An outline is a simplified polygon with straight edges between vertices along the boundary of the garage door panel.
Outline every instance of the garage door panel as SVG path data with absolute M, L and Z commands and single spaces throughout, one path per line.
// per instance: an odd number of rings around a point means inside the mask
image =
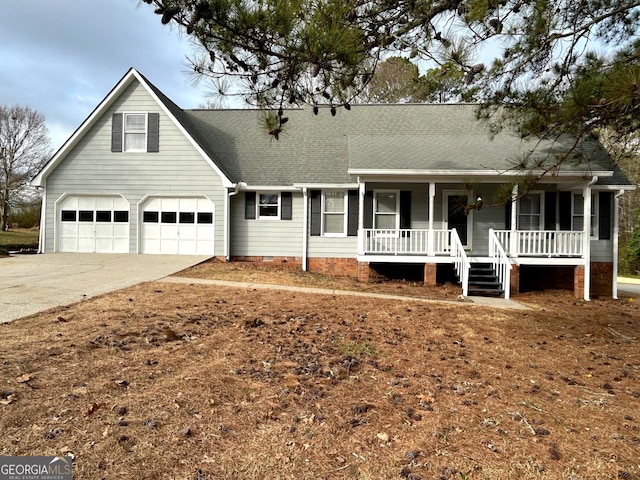
M 160 198 L 150 198 L 142 205 L 141 246 L 142 253 L 181 254 L 214 254 L 214 226 L 213 222 L 214 210 L 214 204 L 205 197 L 164 197 Z
M 69 195 L 60 202 L 57 209 L 58 246 L 57 250 L 62 252 L 103 253 L 129 253 L 129 213 L 130 207 L 128 202 L 120 196 L 97 196 Z

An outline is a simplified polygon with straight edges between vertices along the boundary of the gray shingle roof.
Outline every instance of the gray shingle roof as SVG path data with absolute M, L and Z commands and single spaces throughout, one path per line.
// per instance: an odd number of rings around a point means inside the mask
M 347 183 L 356 180 L 348 171 L 455 171 L 459 172 L 485 170 L 489 173 L 503 172 L 512 168 L 528 154 L 543 164 L 552 164 L 574 145 L 570 138 L 553 141 L 524 141 L 513 132 L 503 131 L 492 138 L 487 125 L 476 120 L 476 106 L 471 104 L 367 105 L 353 105 L 350 111 L 340 109 L 334 118 L 327 108 L 321 108 L 319 115 L 313 115 L 311 109 L 294 109 L 284 111 L 289 120 L 278 141 L 268 134 L 264 124 L 264 113 L 256 110 L 180 110 L 162 94 L 161 99 L 168 102 L 177 119 L 233 182 L 243 182 L 256 186 L 285 186 L 308 183 Z M 597 141 L 584 141 L 561 167 L 563 171 L 575 172 L 614 170 L 613 160 Z M 603 181 L 627 186 L 630 182 L 618 169 L 615 176 Z

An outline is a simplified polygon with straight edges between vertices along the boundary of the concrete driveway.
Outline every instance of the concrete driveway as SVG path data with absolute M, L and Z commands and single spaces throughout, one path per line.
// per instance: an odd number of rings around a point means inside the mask
M 636 295 L 640 294 L 640 280 L 635 278 L 628 278 L 618 277 L 618 291 L 619 297 L 623 296 L 625 293 L 628 294 Z
M 205 256 L 185 255 L 90 254 L 55 253 L 55 254 L 14 256 L 0 259 L 0 323 L 4 323 L 54 307 L 69 304 L 140 283 L 159 279 L 199 263 L 209 258 Z

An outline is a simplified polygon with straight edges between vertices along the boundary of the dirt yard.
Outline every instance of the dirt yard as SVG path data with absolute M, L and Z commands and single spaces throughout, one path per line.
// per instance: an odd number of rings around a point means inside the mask
M 454 300 L 461 292 L 453 285 L 430 288 L 407 282 L 365 285 L 285 269 L 210 262 L 185 272 L 184 276 L 376 291 L 448 301 L 391 300 L 159 282 L 148 283 L 0 326 L 0 455 L 74 455 L 74 479 L 435 479 L 599 479 L 640 479 L 640 299 L 578 301 L 568 292 L 531 293 L 514 297 L 530 310 L 492 309 Z

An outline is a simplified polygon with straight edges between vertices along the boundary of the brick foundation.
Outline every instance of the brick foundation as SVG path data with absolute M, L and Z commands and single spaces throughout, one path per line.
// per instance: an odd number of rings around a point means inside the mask
M 520 293 L 520 266 L 513 264 L 510 273 L 510 294 L 516 294 Z
M 575 266 L 574 273 L 574 296 L 577 298 L 584 298 L 584 289 L 585 271 L 584 266 Z
M 356 259 L 352 258 L 308 258 L 307 265 L 307 271 L 329 275 L 355 278 L 359 278 L 360 272 L 359 265 Z
M 365 262 L 359 262 L 357 266 L 358 270 L 357 273 L 357 277 L 358 281 L 366 283 L 370 282 L 371 270 L 369 263 Z
M 607 262 L 591 262 L 591 295 L 594 296 L 609 297 L 612 295 L 613 283 L 613 263 Z
M 426 263 L 424 266 L 424 285 L 437 285 L 437 264 L 433 263 Z

